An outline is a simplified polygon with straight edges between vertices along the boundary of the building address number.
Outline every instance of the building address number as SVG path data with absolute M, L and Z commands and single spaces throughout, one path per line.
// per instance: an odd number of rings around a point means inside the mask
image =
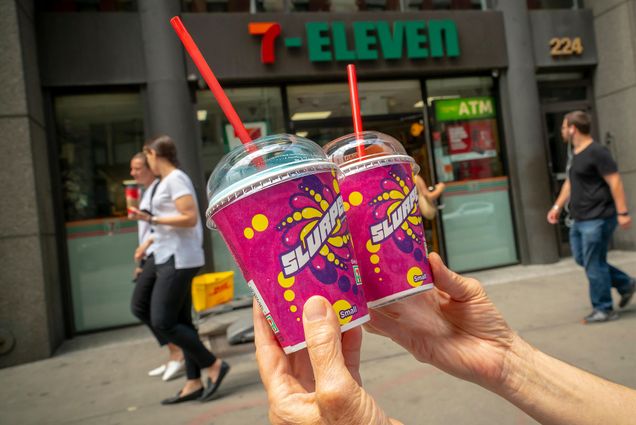
M 564 56 L 581 55 L 584 50 L 582 42 L 580 37 L 571 38 L 569 37 L 553 37 L 549 43 L 551 56 Z

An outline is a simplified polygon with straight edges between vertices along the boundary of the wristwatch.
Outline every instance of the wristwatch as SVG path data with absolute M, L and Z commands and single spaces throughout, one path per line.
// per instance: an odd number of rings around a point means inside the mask
M 157 223 L 157 218 L 155 216 L 151 216 L 149 221 L 150 223 L 151 224 L 156 225 Z
M 629 211 L 627 211 L 623 212 L 617 213 L 617 215 L 622 216 L 629 216 Z

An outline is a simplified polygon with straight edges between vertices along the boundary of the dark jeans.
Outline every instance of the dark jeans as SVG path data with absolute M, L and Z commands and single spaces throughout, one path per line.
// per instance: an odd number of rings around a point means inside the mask
M 149 326 L 158 337 L 159 341 L 170 342 L 178 346 L 183 350 L 186 366 L 186 374 L 188 379 L 196 379 L 200 377 L 200 370 L 209 367 L 216 361 L 216 357 L 206 348 L 200 340 L 196 329 L 192 323 L 191 310 L 191 282 L 199 268 L 183 269 L 175 269 L 174 256 L 169 259 L 166 263 L 158 265 L 154 264 L 154 257 L 150 256 L 144 267 L 144 272 L 139 276 L 137 284 L 146 289 L 140 291 L 150 295 L 149 304 L 145 301 L 133 306 L 133 313 L 143 322 Z
M 613 311 L 613 304 L 611 294 L 611 287 L 615 287 L 621 295 L 630 289 L 631 278 L 622 271 L 611 265 L 607 261 L 607 254 L 609 241 L 617 225 L 616 217 L 579 221 L 575 221 L 570 230 L 570 242 L 575 262 L 584 267 L 589 281 L 589 289 L 591 301 L 594 309 L 605 311 Z
M 147 325 L 150 330 L 153 334 L 160 346 L 166 345 L 168 342 L 165 338 L 154 330 L 150 324 L 150 307 L 152 294 L 155 284 L 155 280 L 153 277 L 155 273 L 154 265 L 154 257 L 150 256 L 141 266 L 143 270 L 135 280 L 135 287 L 132 295 L 131 304 L 131 310 L 134 316 Z

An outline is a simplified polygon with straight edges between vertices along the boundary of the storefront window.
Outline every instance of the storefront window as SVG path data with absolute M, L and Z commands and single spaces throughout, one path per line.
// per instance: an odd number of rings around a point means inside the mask
M 285 133 L 284 119 L 280 88 L 276 87 L 259 87 L 257 88 L 243 88 L 233 89 L 229 88 L 225 90 L 227 95 L 252 138 L 256 138 L 278 133 Z M 199 122 L 202 141 L 202 166 L 207 179 L 223 155 L 232 148 L 241 144 L 214 97 L 208 90 L 202 90 L 197 93 L 197 118 Z M 215 270 L 220 271 L 233 270 L 235 274 L 234 279 L 234 296 L 238 297 L 251 294 L 240 270 L 234 260 L 226 245 L 217 231 L 212 231 L 212 238 Z
M 352 131 L 351 110 L 348 87 L 346 83 L 336 84 L 304 85 L 288 86 L 287 90 L 290 115 L 290 125 L 296 133 L 308 138 L 320 144 L 324 144 L 335 138 Z M 422 106 L 420 82 L 416 80 L 402 80 L 398 81 L 374 82 L 359 82 L 361 112 L 367 129 L 373 130 L 376 121 L 398 120 L 402 117 L 410 115 L 416 119 L 422 119 Z
M 138 10 L 137 0 L 40 0 L 35 3 L 39 9 L 50 12 L 134 12 Z
M 76 330 L 82 331 L 132 323 L 136 321 L 130 312 L 129 306 L 132 289 L 131 279 L 133 267 L 132 254 L 137 244 L 137 223 L 127 219 L 125 197 L 123 182 L 131 178 L 129 174 L 129 162 L 132 156 L 141 150 L 144 138 L 141 100 L 138 93 L 57 96 L 54 101 L 59 164 L 63 197 L 71 286 Z
M 427 103 L 431 120 L 431 137 L 435 168 L 438 180 L 448 183 L 444 194 L 442 216 L 448 260 L 451 267 L 459 271 L 473 270 L 514 263 L 517 258 L 509 195 L 509 183 L 504 171 L 502 151 L 497 122 L 497 102 L 493 95 L 493 81 L 490 77 L 476 78 L 437 79 L 427 81 Z

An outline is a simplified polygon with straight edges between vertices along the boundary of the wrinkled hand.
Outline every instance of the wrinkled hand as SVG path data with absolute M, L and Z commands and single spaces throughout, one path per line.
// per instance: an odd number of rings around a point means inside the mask
M 496 308 L 488 298 L 484 290 L 477 280 L 463 277 L 447 269 L 437 254 L 431 253 L 429 258 L 435 280 L 436 287 L 429 291 L 371 311 L 371 320 L 365 327 L 370 331 L 390 338 L 405 348 L 420 361 L 429 363 L 455 376 L 492 389 L 498 388 L 505 378 L 507 357 L 514 342 L 518 337 L 508 326 Z
M 342 334 L 335 313 L 326 299 L 317 296 L 309 299 L 304 306 L 303 319 L 307 349 L 286 356 L 276 340 L 258 305 L 254 302 L 254 319 L 256 354 L 260 374 L 269 398 L 269 418 L 272 424 L 345 425 L 378 425 L 399 424 L 399 422 L 390 420 L 362 388 L 359 372 L 362 331 L 359 327 Z
M 559 220 L 560 213 L 561 212 L 553 209 L 550 209 L 548 212 L 547 217 L 547 221 L 551 224 L 557 224 Z
M 619 226 L 623 229 L 626 230 L 630 228 L 632 223 L 632 220 L 630 216 L 624 216 L 618 215 L 617 218 Z

